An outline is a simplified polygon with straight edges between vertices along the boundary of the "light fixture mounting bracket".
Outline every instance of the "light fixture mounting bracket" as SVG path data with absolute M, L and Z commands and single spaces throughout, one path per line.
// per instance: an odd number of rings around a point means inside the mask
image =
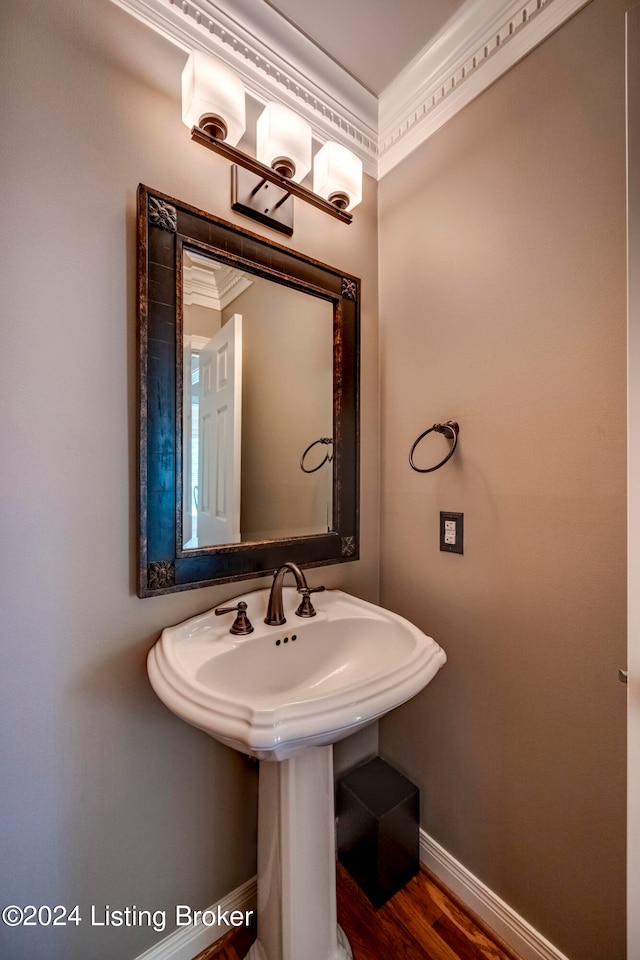
M 352 215 L 346 211 L 339 208 L 300 184 L 288 179 L 257 160 L 223 141 L 217 139 L 206 131 L 199 127 L 193 127 L 191 133 L 192 140 L 225 157 L 233 163 L 256 175 L 261 179 L 280 188 L 283 193 L 287 193 L 305 201 L 347 224 L 352 223 Z
M 293 236 L 293 198 L 289 190 L 269 181 L 257 174 L 234 163 L 231 167 L 231 203 L 232 209 L 271 228 L 288 236 Z

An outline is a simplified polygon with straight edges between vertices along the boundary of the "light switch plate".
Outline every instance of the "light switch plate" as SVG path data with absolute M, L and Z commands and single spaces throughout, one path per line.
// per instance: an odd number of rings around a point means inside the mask
M 463 554 L 463 521 L 464 517 L 463 513 L 440 512 L 440 550 L 442 551 Z

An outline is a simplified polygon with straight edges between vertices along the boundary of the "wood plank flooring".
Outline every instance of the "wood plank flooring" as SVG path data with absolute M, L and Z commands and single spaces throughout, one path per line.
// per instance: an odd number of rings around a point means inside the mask
M 230 960 L 244 960 L 249 949 L 256 937 L 255 923 L 251 926 L 230 931 L 208 948 L 197 955 L 193 960 Z
M 351 944 L 354 960 L 518 960 L 520 959 L 476 918 L 422 866 L 418 875 L 382 907 L 376 910 L 342 867 L 338 865 L 337 884 L 338 920 Z M 230 932 L 193 960 L 243 960 L 256 935 L 255 928 L 250 927 Z

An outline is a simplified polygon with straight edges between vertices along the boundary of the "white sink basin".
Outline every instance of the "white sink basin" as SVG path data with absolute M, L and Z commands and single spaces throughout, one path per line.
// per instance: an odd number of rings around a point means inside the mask
M 306 747 L 335 743 L 419 693 L 446 661 L 445 651 L 408 621 L 377 606 L 335 590 L 312 595 L 317 616 L 306 620 L 294 614 L 300 599 L 294 587 L 283 589 L 286 624 L 276 627 L 264 624 L 269 593 L 267 589 L 242 595 L 227 605 L 245 601 L 254 632 L 242 638 L 228 633 L 235 614 L 215 616 L 213 610 L 164 631 L 148 657 L 149 678 L 157 695 L 176 715 L 237 750 L 265 760 L 285 760 Z

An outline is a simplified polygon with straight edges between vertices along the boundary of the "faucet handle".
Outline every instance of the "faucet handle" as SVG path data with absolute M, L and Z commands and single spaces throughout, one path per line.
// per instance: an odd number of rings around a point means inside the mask
M 247 603 L 243 601 L 239 601 L 237 606 L 227 607 L 222 607 L 215 609 L 214 614 L 218 616 L 231 612 L 237 612 L 237 616 L 230 628 L 229 632 L 234 635 L 249 635 L 254 629 L 248 618 L 246 613 L 247 607 Z
M 305 587 L 298 590 L 302 597 L 302 599 L 296 611 L 296 615 L 301 617 L 308 618 L 315 616 L 316 612 L 311 602 L 310 597 L 311 593 L 321 592 L 327 589 L 323 586 L 313 588 Z

